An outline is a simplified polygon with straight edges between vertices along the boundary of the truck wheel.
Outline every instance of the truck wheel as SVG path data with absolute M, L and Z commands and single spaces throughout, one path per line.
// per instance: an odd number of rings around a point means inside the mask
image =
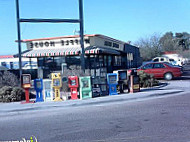
M 167 73 L 164 75 L 164 79 L 167 80 L 172 80 L 173 76 L 172 73 Z

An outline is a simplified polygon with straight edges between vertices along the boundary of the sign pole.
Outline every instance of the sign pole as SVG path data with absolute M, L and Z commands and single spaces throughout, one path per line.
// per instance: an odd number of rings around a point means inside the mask
M 84 45 L 84 29 L 83 14 L 83 1 L 81 0 L 79 0 L 79 11 L 80 25 L 80 42 L 82 51 L 81 56 L 81 67 L 84 74 L 85 72 L 85 59 L 84 54 L 85 56 Z
M 21 41 L 20 26 L 20 21 L 19 6 L 19 0 L 16 0 L 16 8 L 17 22 L 17 28 L 18 42 L 18 47 L 19 55 L 18 53 L 19 57 L 19 74 L 21 80 L 22 72 L 22 66 L 21 51 Z

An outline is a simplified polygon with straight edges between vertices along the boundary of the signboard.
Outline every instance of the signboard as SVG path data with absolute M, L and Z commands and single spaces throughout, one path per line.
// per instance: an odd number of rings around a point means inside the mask
M 80 44 L 80 38 L 76 37 L 78 38 L 63 38 L 57 39 L 47 40 L 43 40 L 33 41 L 27 42 L 27 49 L 32 50 L 30 49 L 35 49 L 50 48 L 56 48 L 71 47 L 78 47 L 82 46 Z M 90 46 L 90 39 L 88 38 L 84 38 L 84 45 L 86 46 Z
M 32 50 L 32 49 L 36 49 L 59 48 L 69 47 L 70 48 L 75 47 L 80 47 L 80 38 L 75 36 L 70 36 L 72 37 L 67 38 L 69 37 L 51 38 L 42 39 L 36 40 L 38 39 L 27 41 L 26 40 L 27 48 L 27 49 Z M 94 35 L 90 36 L 85 36 L 84 39 L 84 47 L 93 46 L 97 46 L 110 48 L 118 50 L 124 50 L 124 42 L 108 37 L 101 35 Z

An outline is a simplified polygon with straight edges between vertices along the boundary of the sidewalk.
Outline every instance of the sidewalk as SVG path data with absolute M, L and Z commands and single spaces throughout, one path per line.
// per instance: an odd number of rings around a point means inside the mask
M 45 102 L 29 104 L 21 104 L 20 102 L 8 103 L 0 103 L 0 116 L 7 115 L 12 115 L 20 113 L 42 110 L 62 108 L 75 107 L 85 106 L 90 105 L 97 105 L 104 104 L 119 103 L 124 102 L 139 101 L 145 99 L 164 96 L 171 95 L 184 92 L 182 90 L 172 89 L 163 89 L 159 87 L 155 87 L 153 88 L 149 88 L 141 89 L 141 92 L 134 93 L 118 94 L 120 95 L 109 96 L 99 97 L 90 99 L 82 100 L 70 100 L 58 102 Z

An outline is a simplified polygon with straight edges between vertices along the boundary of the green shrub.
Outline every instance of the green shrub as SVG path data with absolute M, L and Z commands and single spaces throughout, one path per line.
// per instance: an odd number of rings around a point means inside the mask
M 143 71 L 139 71 L 138 73 L 140 80 L 140 87 L 144 87 L 144 88 L 148 87 L 152 87 L 158 85 L 159 83 L 159 81 L 154 78 L 154 75 L 146 73 Z
M 19 86 L 20 83 L 17 77 L 12 73 L 8 71 L 3 71 L 5 72 L 0 72 L 0 88 L 4 86 L 13 86 L 14 87 Z
M 4 87 L 0 88 L 0 102 L 10 102 L 21 101 L 24 95 L 24 92 L 22 88 L 16 87 L 6 86 L 2 86 Z

